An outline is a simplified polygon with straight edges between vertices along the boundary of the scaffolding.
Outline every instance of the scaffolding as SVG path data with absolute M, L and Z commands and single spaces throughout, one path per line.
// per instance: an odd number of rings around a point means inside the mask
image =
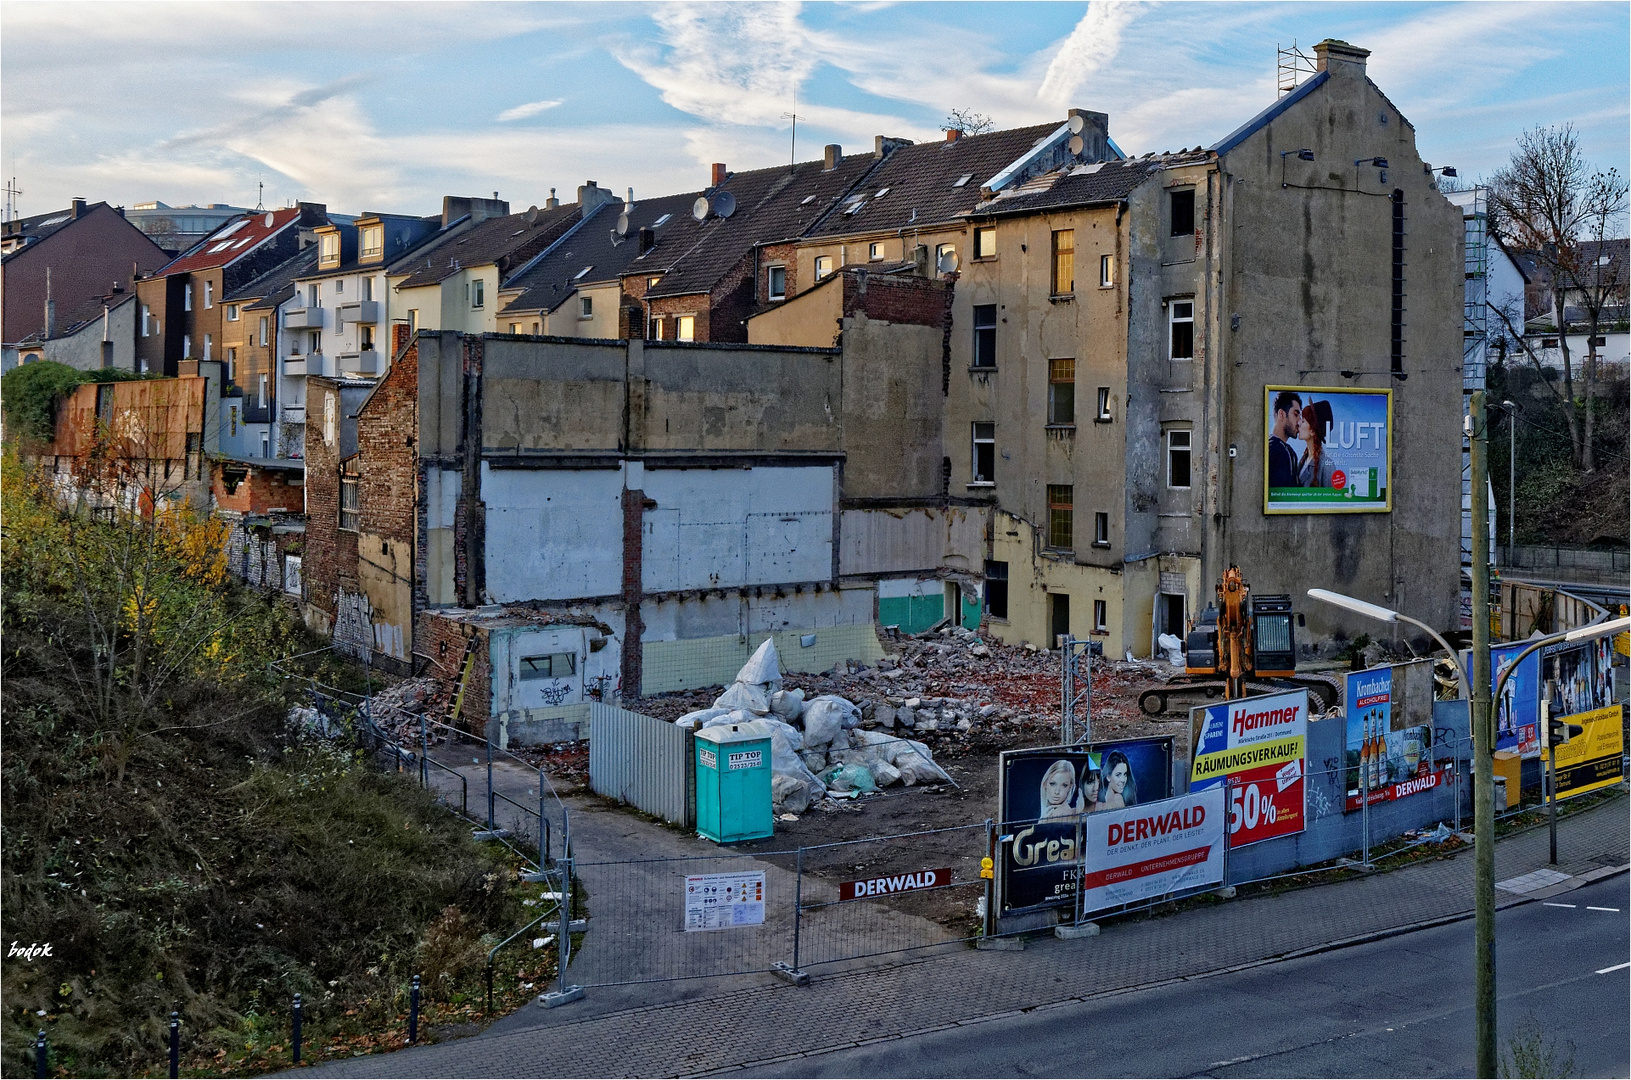
M 1290 47 L 1277 46 L 1277 75 L 1278 95 L 1282 96 L 1296 89 L 1300 82 L 1317 72 L 1315 59 L 1299 49 L 1295 40 Z

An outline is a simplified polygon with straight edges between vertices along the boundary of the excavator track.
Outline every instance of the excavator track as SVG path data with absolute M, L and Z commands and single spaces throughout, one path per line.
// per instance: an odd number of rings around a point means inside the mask
M 1139 699 L 1140 710 L 1147 716 L 1161 716 L 1173 712 L 1186 715 L 1191 708 L 1214 703 L 1225 698 L 1227 683 L 1223 678 L 1199 678 L 1181 675 L 1172 677 L 1166 684 L 1143 691 Z M 1328 678 L 1314 675 L 1259 680 L 1248 677 L 1245 683 L 1246 694 L 1252 696 L 1305 688 L 1310 692 L 1311 705 L 1321 714 L 1340 701 L 1340 688 Z

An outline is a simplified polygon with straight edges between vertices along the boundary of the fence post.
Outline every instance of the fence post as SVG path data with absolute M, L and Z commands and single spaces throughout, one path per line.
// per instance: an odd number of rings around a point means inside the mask
M 1223 874 L 1222 879 L 1222 886 L 1226 890 L 1231 887 L 1229 878 L 1230 868 L 1230 860 L 1229 856 L 1231 844 L 1230 813 L 1230 804 L 1232 781 L 1232 777 L 1225 775 L 1225 804 L 1224 827 L 1222 845 Z
M 486 772 L 487 794 L 486 827 L 489 832 L 495 829 L 494 816 L 492 743 L 490 730 L 486 730 Z
M 545 776 L 541 765 L 538 770 L 538 808 L 539 824 L 538 847 L 538 869 L 541 874 L 547 866 L 548 844 L 548 827 L 545 815 Z
M 558 951 L 558 970 L 560 992 L 564 995 L 567 989 L 567 968 L 570 961 L 571 947 L 570 931 L 571 919 L 571 868 L 572 858 L 568 849 L 561 863 L 561 883 L 558 904 L 560 916 L 560 927 Z
M 1369 770 L 1362 761 L 1360 769 L 1360 789 L 1362 806 L 1361 827 L 1362 856 L 1361 861 L 1361 868 L 1368 869 L 1371 865 L 1369 856 L 1370 836 L 1370 827 Z
M 992 862 L 991 875 L 985 879 L 985 904 L 983 936 L 988 938 L 994 936 L 996 923 L 995 908 L 996 901 L 995 888 L 995 862 L 997 842 L 996 826 L 993 820 L 989 818 L 986 820 L 987 846 L 987 856 Z
M 49 1075 L 48 1066 L 48 1047 L 45 1030 L 40 1028 L 35 1045 L 35 1074 L 37 1078 L 44 1078 Z
M 419 723 L 421 739 L 420 776 L 422 788 L 428 788 L 428 733 L 425 715 L 421 714 L 419 718 Z
M 803 845 L 797 851 L 796 862 L 795 901 L 792 968 L 796 971 L 800 970 L 801 918 Z
M 297 993 L 294 996 L 292 1011 L 292 1036 L 291 1043 L 293 1064 L 300 1064 L 301 1054 L 303 1009 L 301 994 Z
M 408 1024 L 408 1043 L 412 1044 L 417 1041 L 421 987 L 421 979 L 420 975 L 415 975 L 412 980 L 410 992 L 410 1004 Z
M 169 1030 L 169 1061 L 168 1075 L 173 1080 L 179 1076 L 179 1012 L 173 1010 L 170 1017 Z

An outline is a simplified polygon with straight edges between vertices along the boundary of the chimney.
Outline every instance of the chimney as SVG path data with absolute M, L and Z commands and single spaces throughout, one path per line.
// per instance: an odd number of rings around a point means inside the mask
M 1077 159 L 1086 162 L 1106 161 L 1110 159 L 1108 128 L 1108 114 L 1077 108 L 1072 108 L 1067 111 L 1067 120 L 1072 120 L 1077 117 L 1081 117 L 1082 127 L 1078 135 L 1082 141 L 1082 148 Z
M 912 260 L 914 264 L 914 274 L 919 277 L 927 278 L 931 277 L 930 252 L 927 245 L 919 244 L 912 249 Z
M 635 206 L 633 191 L 632 187 L 628 187 L 623 212 L 625 213 L 632 212 Z
M 723 184 L 726 180 L 728 176 L 728 171 L 725 163 L 716 162 L 711 165 L 711 180 L 710 187 L 717 187 Z
M 46 271 L 46 294 L 44 318 L 44 339 L 50 339 L 55 336 L 56 316 L 56 306 L 52 294 L 51 268 L 47 266 Z
M 962 129 L 952 128 L 948 128 L 945 132 L 945 142 L 954 142 L 961 138 L 963 134 Z
M 899 148 L 913 145 L 912 140 L 877 135 L 875 139 L 875 148 L 874 153 L 875 159 L 881 160 Z
M 600 189 L 594 180 L 587 180 L 584 185 L 577 188 L 577 200 L 582 216 L 586 218 L 592 214 L 601 206 L 615 201 L 615 196 L 609 189 Z
M 556 194 L 556 188 L 552 187 L 550 190 L 550 194 L 545 204 L 545 209 L 557 209 L 560 204 Z
M 649 227 L 641 227 L 638 231 L 638 254 L 644 255 L 654 248 L 656 242 L 654 230 Z
M 76 197 L 71 200 L 71 218 L 77 219 L 84 214 L 87 204 L 86 200 L 82 197 Z
M 1357 47 L 1339 39 L 1327 39 L 1314 46 L 1317 71 L 1364 76 L 1366 67 L 1366 59 L 1370 54 L 1368 50 Z
M 836 168 L 842 158 L 842 148 L 840 144 L 827 144 L 824 149 L 824 171 L 830 171 Z

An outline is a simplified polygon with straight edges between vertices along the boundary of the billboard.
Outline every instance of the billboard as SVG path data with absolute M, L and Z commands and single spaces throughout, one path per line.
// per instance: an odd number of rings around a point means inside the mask
M 1305 823 L 1305 766 L 1308 713 L 1308 691 L 1299 690 L 1198 707 L 1191 710 L 1191 760 L 1190 793 L 1231 783 L 1229 799 L 1230 847 L 1236 847 L 1302 831 Z
M 1067 747 L 1052 747 L 1003 752 L 999 757 L 999 809 L 1004 837 L 999 884 L 1000 909 L 1004 912 L 1047 906 L 1072 906 L 1080 875 L 1083 816 L 1135 806 L 1171 797 L 1172 738 L 1163 737 Z
M 1562 799 L 1618 784 L 1624 780 L 1622 710 L 1618 705 L 1560 718 L 1565 722 L 1581 725 L 1583 734 L 1555 748 L 1555 767 L 1558 798 Z
M 1081 881 L 1083 914 L 1194 888 L 1218 884 L 1223 881 L 1224 791 L 1220 786 L 1203 791 L 1123 809 L 1097 813 L 1085 818 L 1084 864 Z
M 1495 750 L 1516 752 L 1525 757 L 1536 757 L 1539 752 L 1539 723 L 1540 657 L 1538 652 L 1527 656 L 1508 679 L 1501 695 L 1494 702 L 1496 735 Z M 1516 642 L 1491 647 L 1491 693 L 1503 673 L 1512 666 L 1514 660 L 1530 643 Z
M 1442 786 L 1446 779 L 1445 770 L 1432 762 L 1432 661 L 1419 661 L 1411 664 L 1389 665 L 1346 675 L 1345 712 L 1345 747 L 1346 811 L 1361 809 L 1368 795 L 1369 803 L 1394 800 Z M 1405 687 L 1411 674 L 1418 674 L 1416 691 L 1407 698 Z
M 1616 703 L 1614 647 L 1611 638 L 1605 637 L 1596 640 L 1576 643 L 1560 643 L 1545 647 L 1541 652 L 1544 678 L 1553 685 L 1552 712 L 1554 716 L 1581 714 L 1608 707 Z
M 1392 391 L 1268 385 L 1265 389 L 1264 513 L 1325 513 L 1386 512 L 1391 511 Z

